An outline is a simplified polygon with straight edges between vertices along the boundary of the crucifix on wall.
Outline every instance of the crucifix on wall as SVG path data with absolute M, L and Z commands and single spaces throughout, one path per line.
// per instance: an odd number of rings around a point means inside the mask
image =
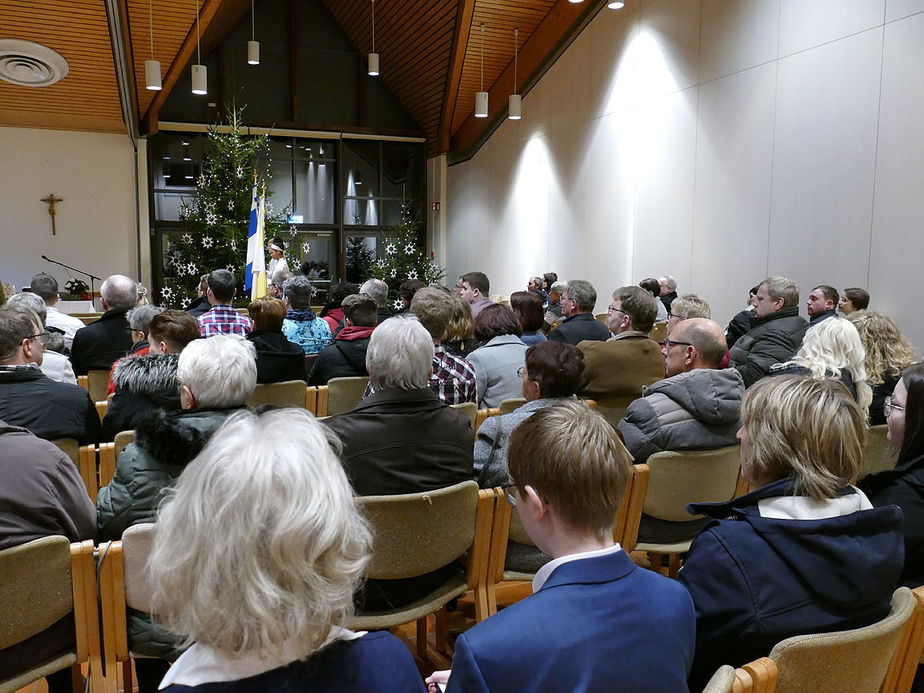
M 63 198 L 56 198 L 53 193 L 46 197 L 41 199 L 41 201 L 47 203 L 49 207 L 48 211 L 52 219 L 52 227 L 53 235 L 56 235 L 56 230 L 55 217 L 56 213 L 55 208 L 55 203 L 63 201 Z

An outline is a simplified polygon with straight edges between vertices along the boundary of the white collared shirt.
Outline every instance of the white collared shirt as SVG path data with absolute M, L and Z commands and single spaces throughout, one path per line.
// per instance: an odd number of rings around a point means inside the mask
M 561 556 L 550 561 L 541 567 L 537 572 L 532 582 L 533 592 L 538 592 L 544 585 L 555 569 L 564 564 L 573 561 L 604 556 L 617 553 L 622 550 L 618 543 L 614 543 L 611 547 Z

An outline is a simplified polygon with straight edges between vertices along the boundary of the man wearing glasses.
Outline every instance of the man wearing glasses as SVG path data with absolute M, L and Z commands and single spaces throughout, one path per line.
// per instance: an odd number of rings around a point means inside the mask
M 611 336 L 607 326 L 594 318 L 593 312 L 597 297 L 596 290 L 590 282 L 582 280 L 572 280 L 567 283 L 561 301 L 562 314 L 564 318 L 563 322 L 549 333 L 549 340 L 576 345 L 585 340 L 604 341 Z
M 649 291 L 638 286 L 625 286 L 616 290 L 608 309 L 608 328 L 615 335 L 605 342 L 583 342 L 577 346 L 584 353 L 586 383 L 581 395 L 597 400 L 599 410 L 614 427 L 622 417 L 629 403 L 642 395 L 642 388 L 662 379 L 665 373 L 664 359 L 657 343 L 648 337 L 657 314 L 656 300 Z
M 0 309 L 0 419 L 8 424 L 25 428 L 38 437 L 47 439 L 74 438 L 81 444 L 93 443 L 100 440 L 101 426 L 95 407 L 86 391 L 78 386 L 52 381 L 40 369 L 43 359 L 42 337 L 46 334 L 25 313 L 5 307 Z

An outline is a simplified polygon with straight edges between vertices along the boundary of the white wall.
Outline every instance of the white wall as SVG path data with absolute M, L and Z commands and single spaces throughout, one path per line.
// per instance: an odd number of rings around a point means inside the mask
M 869 287 L 873 308 L 893 315 L 916 344 L 924 347 L 924 322 L 919 318 L 920 264 L 924 247 L 924 0 L 630 0 L 622 11 L 602 10 L 523 101 L 523 120 L 505 121 L 471 161 L 448 168 L 448 236 L 446 258 L 450 278 L 476 268 L 490 275 L 493 294 L 524 289 L 529 276 L 555 270 L 562 279 L 587 278 L 598 288 L 598 313 L 615 287 L 669 272 L 678 278 L 680 293 L 695 291 L 711 302 L 714 317 L 723 324 L 742 307 L 750 287 L 769 274 L 785 274 L 799 282 L 804 300 L 814 284 Z
M 137 261 L 135 207 L 135 179 L 133 149 L 128 135 L 0 127 L 0 207 L 2 238 L 0 257 L 0 280 L 19 289 L 28 285 L 33 274 L 44 271 L 57 278 L 62 292 L 69 275 L 64 269 L 40 259 L 41 254 L 104 278 L 113 273 L 136 274 Z M 40 200 L 51 193 L 64 200 L 56 205 L 57 236 L 52 234 L 48 205 Z M 73 273 L 77 277 L 89 282 L 84 276 Z

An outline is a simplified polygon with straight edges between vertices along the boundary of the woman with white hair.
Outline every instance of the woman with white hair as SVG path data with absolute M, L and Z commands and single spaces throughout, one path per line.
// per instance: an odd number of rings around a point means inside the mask
M 147 417 L 136 422 L 136 438 L 120 455 L 112 481 L 99 491 L 97 502 L 97 537 L 99 541 L 118 540 L 126 528 L 132 525 L 154 521 L 162 492 L 171 486 L 233 410 L 243 408 L 255 388 L 257 374 L 254 345 L 238 335 L 217 335 L 190 342 L 179 355 L 176 375 L 180 388 L 180 412 L 155 410 Z M 179 653 L 178 642 L 161 627 L 152 623 L 148 615 L 130 611 L 128 617 L 128 631 L 132 650 L 151 657 L 173 660 Z M 154 690 L 167 665 L 159 659 L 138 658 L 135 663 L 141 693 Z
M 808 376 L 816 379 L 839 378 L 849 390 L 863 411 L 867 412 L 872 399 L 872 389 L 869 384 L 865 361 L 865 349 L 856 328 L 848 319 L 833 317 L 810 326 L 804 336 L 802 345 L 794 357 L 788 361 L 772 366 L 769 375 L 795 374 Z
M 280 409 L 257 416 L 246 411 L 232 415 L 181 477 L 159 512 L 150 564 L 158 614 L 175 634 L 192 644 L 167 673 L 160 690 L 223 693 L 328 691 L 423 691 L 423 683 L 408 649 L 388 631 L 353 633 L 344 626 L 353 609 L 353 595 L 368 560 L 371 538 L 338 458 L 339 444 L 308 412 L 296 409 Z M 286 435 L 265 435 L 268 430 L 287 431 Z

